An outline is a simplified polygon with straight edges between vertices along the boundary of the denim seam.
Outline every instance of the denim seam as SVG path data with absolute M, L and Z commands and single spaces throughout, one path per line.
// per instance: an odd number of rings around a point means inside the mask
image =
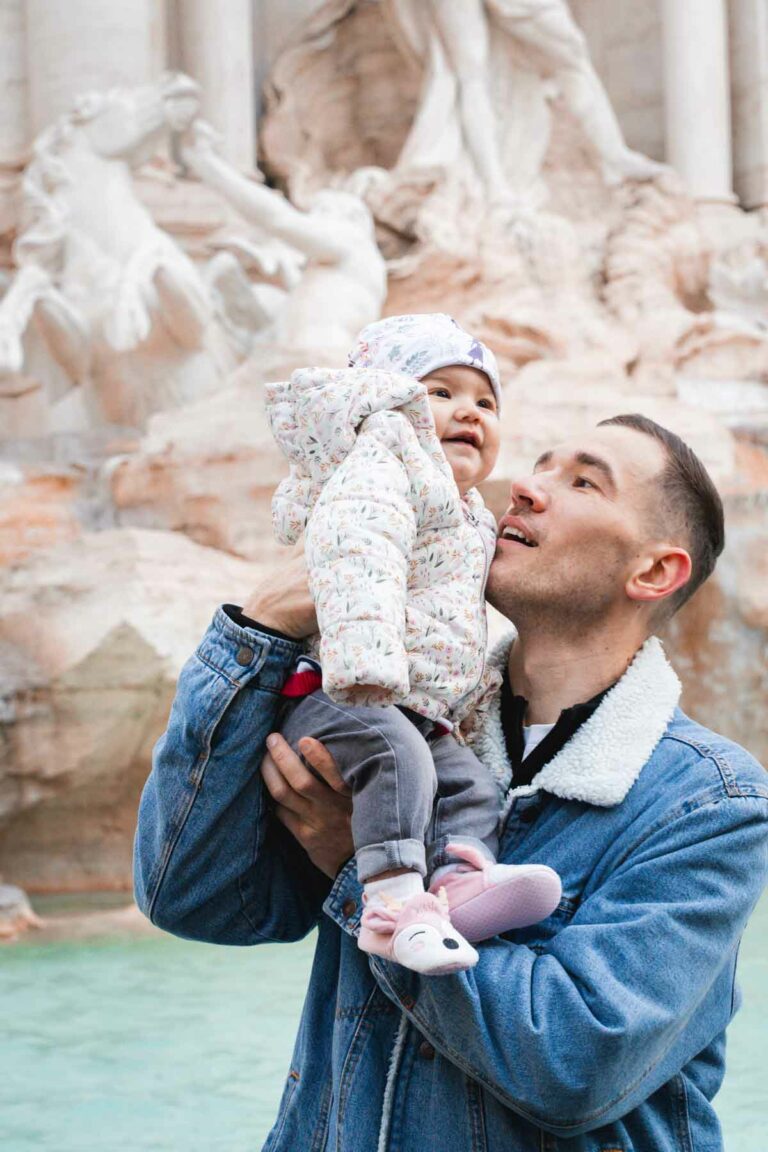
M 472 1142 L 471 1152 L 487 1152 L 487 1136 L 484 1111 L 483 1091 L 482 1087 L 475 1079 L 467 1077 L 468 1112 L 470 1118 Z
M 343 1121 L 343 1115 L 349 1093 L 349 1081 L 360 1061 L 362 1054 L 363 1043 L 362 1038 L 364 1033 L 370 1034 L 373 1025 L 367 1017 L 368 1008 L 379 991 L 375 984 L 367 999 L 346 1052 L 345 1058 L 340 1071 L 339 1081 L 338 1123 L 336 1131 L 340 1131 Z
M 750 791 L 746 791 L 739 785 L 733 768 L 729 761 L 719 752 L 707 744 L 673 732 L 667 732 L 662 739 L 674 741 L 691 748 L 699 753 L 702 758 L 711 760 L 718 771 L 728 795 L 733 797 L 742 796 L 760 796 L 768 799 L 768 789 L 762 789 L 753 785 L 750 786 Z
M 206 769 L 210 760 L 212 741 L 219 726 L 236 695 L 236 691 L 229 695 L 218 717 L 207 733 L 203 746 L 192 773 L 194 785 L 188 797 L 183 814 L 173 835 L 167 840 L 166 847 L 159 865 L 155 888 L 148 911 L 148 919 L 154 923 L 153 915 L 171 857 L 199 795 Z M 246 914 L 246 919 L 251 929 L 260 940 L 267 940 L 262 934 L 256 931 Z M 240 880 L 238 880 L 238 890 L 240 890 Z
M 738 963 L 743 935 L 739 939 L 736 946 L 733 962 L 733 966 L 731 984 L 731 998 L 729 1014 L 729 1023 L 733 1018 L 737 1009 L 736 1003 L 738 990 L 737 979 Z
M 328 1076 L 322 1096 L 310 1152 L 323 1152 L 327 1145 L 328 1133 L 328 1125 L 333 1098 L 333 1083 L 332 1076 Z
M 273 1148 L 281 1136 L 293 1097 L 300 1078 L 292 1066 L 289 1071 L 284 1089 L 284 1095 L 275 1125 L 264 1148 L 264 1152 L 268 1152 L 268 1149 Z
M 246 897 L 244 887 L 244 878 L 242 874 L 238 878 L 238 891 L 240 898 L 241 910 L 242 914 L 252 931 L 257 935 L 261 935 L 258 931 L 247 910 L 246 903 Z M 260 843 L 261 821 L 257 819 L 254 822 L 254 832 L 253 851 L 250 864 L 252 870 L 258 857 L 258 852 Z
M 691 1136 L 688 1109 L 686 1081 L 680 1072 L 674 1079 L 674 1087 L 677 1097 L 677 1123 L 681 1152 L 694 1152 Z
M 634 851 L 648 839 L 660 831 L 668 827 L 677 820 L 694 813 L 701 812 L 708 808 L 714 808 L 719 805 L 738 800 L 768 800 L 768 796 L 738 793 L 732 794 L 719 794 L 685 800 L 658 822 L 644 832 L 641 839 L 632 843 L 617 864 L 614 873 Z
M 190 775 L 191 788 L 185 804 L 181 805 L 175 823 L 174 832 L 166 841 L 163 854 L 158 865 L 154 891 L 148 910 L 148 917 L 152 922 L 153 914 L 166 872 L 168 864 L 196 800 L 205 770 L 210 757 L 212 739 L 234 697 L 233 692 L 227 698 L 217 718 L 205 735 L 203 746 Z

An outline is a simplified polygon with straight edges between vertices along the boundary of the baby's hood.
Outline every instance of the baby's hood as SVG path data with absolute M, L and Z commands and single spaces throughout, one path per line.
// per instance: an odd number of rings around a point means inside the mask
M 497 361 L 491 349 L 458 325 L 454 318 L 444 313 L 414 313 L 387 317 L 369 324 L 360 332 L 355 346 L 349 354 L 349 365 L 397 372 L 422 379 L 433 371 L 454 365 L 463 365 L 477 369 L 486 375 L 497 402 L 497 408 L 501 410 L 501 386 Z
M 301 465 L 316 479 L 325 477 L 346 458 L 354 445 L 361 423 L 376 413 L 400 409 L 407 417 L 423 446 L 432 454 L 441 452 L 424 384 L 414 378 L 397 372 L 368 368 L 329 369 L 325 368 L 308 368 L 295 371 L 289 381 L 267 385 L 265 390 L 267 415 L 276 441 L 291 462 Z

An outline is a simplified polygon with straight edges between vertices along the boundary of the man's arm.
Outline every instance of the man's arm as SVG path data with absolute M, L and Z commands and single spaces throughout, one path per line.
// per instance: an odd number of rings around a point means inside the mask
M 725 1027 L 731 1011 L 730 994 L 715 1005 L 717 976 L 734 965 L 737 942 L 765 882 L 768 865 L 768 805 L 763 798 L 747 796 L 706 804 L 694 811 L 675 813 L 601 888 L 581 905 L 570 924 L 548 943 L 543 954 L 500 939 L 481 945 L 477 968 L 450 978 L 425 978 L 380 960 L 372 965 L 380 986 L 439 1051 L 509 1107 L 537 1125 L 562 1137 L 574 1136 L 615 1121 L 640 1104 L 711 1042 L 713 1014 Z M 344 893 L 334 892 L 336 908 L 343 904 Z
M 301 562 L 288 567 L 248 601 L 249 614 L 262 612 L 271 633 L 243 626 L 220 608 L 198 650 L 182 671 L 166 732 L 155 747 L 152 772 L 142 795 L 135 846 L 135 886 L 138 905 L 156 924 L 178 935 L 221 943 L 244 944 L 299 938 L 312 929 L 330 884 L 279 820 L 271 813 L 259 768 L 268 734 L 277 726 L 284 680 L 302 649 L 292 637 L 311 632 L 315 621 Z

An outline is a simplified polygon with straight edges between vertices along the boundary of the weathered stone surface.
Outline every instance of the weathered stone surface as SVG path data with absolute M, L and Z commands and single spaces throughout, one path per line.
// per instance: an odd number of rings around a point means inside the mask
M 37 554 L 0 577 L 0 748 L 0 873 L 32 889 L 124 888 L 130 884 L 131 844 L 140 790 L 149 768 L 151 748 L 164 726 L 179 668 L 194 649 L 217 602 L 246 596 L 258 573 L 256 567 L 197 545 L 181 535 L 137 530 L 115 530 L 85 535 L 82 540 Z
M 273 440 L 264 411 L 261 387 L 259 383 L 232 387 L 221 395 L 176 414 L 156 415 L 136 452 L 114 462 L 110 470 L 110 486 L 119 523 L 177 530 L 199 543 L 254 560 L 268 560 L 284 555 L 287 550 L 275 543 L 271 525 L 271 497 L 275 486 L 287 472 L 287 465 Z
M 760 493 L 726 496 L 727 545 L 713 578 L 702 587 L 669 626 L 666 645 L 684 684 L 682 706 L 701 722 L 746 746 L 764 764 L 768 764 L 768 728 L 765 703 L 768 695 L 768 519 L 764 514 L 768 503 L 768 485 Z
M 0 463 L 0 567 L 20 560 L 36 549 L 75 539 L 81 531 L 73 507 L 80 478 L 71 470 L 30 472 L 10 463 Z

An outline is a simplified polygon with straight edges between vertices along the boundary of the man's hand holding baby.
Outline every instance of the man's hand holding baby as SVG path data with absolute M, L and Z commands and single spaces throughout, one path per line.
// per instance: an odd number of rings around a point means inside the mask
M 296 555 L 268 575 L 261 581 L 243 606 L 244 615 L 266 627 L 283 633 L 297 641 L 317 632 L 317 621 L 314 604 L 309 589 L 303 545 L 299 545 Z
M 351 826 L 352 801 L 350 788 L 345 784 L 332 757 L 321 742 L 309 737 L 302 739 L 299 744 L 302 756 L 312 768 L 311 772 L 280 734 L 274 733 L 268 739 L 268 751 L 260 766 L 265 785 L 275 803 L 275 815 L 301 844 L 316 867 L 333 880 L 343 865 L 354 853 Z

